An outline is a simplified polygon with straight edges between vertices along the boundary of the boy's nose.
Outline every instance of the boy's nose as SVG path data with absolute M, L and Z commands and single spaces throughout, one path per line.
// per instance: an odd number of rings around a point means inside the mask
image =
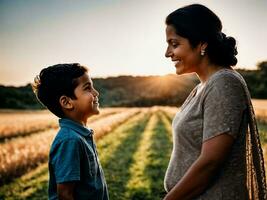
M 94 93 L 95 91 L 95 96 L 98 97 L 99 95 L 99 93 L 95 88 Z

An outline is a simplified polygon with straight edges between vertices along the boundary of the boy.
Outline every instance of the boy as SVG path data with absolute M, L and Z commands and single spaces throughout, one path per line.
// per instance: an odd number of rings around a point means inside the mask
M 59 123 L 60 129 L 55 138 L 52 144 L 49 155 L 49 199 L 66 199 L 89 200 L 109 200 L 107 187 L 103 172 L 98 157 L 95 145 L 92 137 L 93 131 L 86 128 L 87 119 L 91 116 L 99 113 L 99 108 L 98 99 L 99 93 L 94 89 L 92 81 L 89 76 L 86 68 L 77 63 L 71 64 L 60 64 L 48 67 L 42 70 L 39 76 L 35 77 L 33 88 L 38 100 L 50 110 L 54 114 L 60 118 Z

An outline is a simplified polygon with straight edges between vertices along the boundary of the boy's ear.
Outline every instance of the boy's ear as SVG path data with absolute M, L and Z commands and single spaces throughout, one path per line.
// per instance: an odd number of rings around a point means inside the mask
M 73 109 L 73 105 L 70 97 L 65 96 L 61 96 L 59 100 L 59 102 L 62 108 L 69 110 Z

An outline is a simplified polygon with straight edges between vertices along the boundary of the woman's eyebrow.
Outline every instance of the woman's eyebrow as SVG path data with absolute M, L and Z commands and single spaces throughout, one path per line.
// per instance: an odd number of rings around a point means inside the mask
M 179 40 L 172 38 L 167 40 L 168 43 L 177 42 Z

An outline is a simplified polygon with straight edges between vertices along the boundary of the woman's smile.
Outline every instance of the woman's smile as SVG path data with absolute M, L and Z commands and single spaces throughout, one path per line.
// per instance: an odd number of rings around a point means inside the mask
M 168 45 L 165 55 L 167 57 L 171 58 L 175 66 L 177 75 L 178 74 L 182 74 L 196 72 L 196 66 L 198 66 L 201 60 L 201 57 L 198 48 L 193 48 L 190 43 L 188 39 L 176 34 L 176 32 L 173 26 L 169 25 L 167 25 L 166 30 L 166 38 Z
M 174 60 L 173 62 L 176 68 L 176 65 L 180 63 L 182 61 L 178 60 Z

